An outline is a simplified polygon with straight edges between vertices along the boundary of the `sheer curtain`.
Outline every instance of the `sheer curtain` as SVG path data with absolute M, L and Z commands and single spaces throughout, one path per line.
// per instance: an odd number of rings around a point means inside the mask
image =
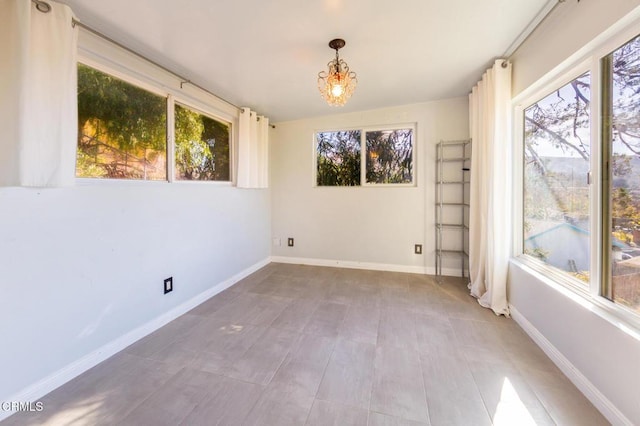
M 237 181 L 238 188 L 268 188 L 268 182 L 269 119 L 263 116 L 259 116 L 248 108 L 243 108 L 239 118 L 238 174 Z
M 0 127 L 0 186 L 65 186 L 74 184 L 77 129 L 77 103 L 76 74 L 77 30 L 72 27 L 73 14 L 68 6 L 53 2 L 48 2 L 52 10 L 48 13 L 39 12 L 30 0 L 0 0 L 0 11 L 2 18 L 0 31 Z
M 469 239 L 470 285 L 471 293 L 482 306 L 492 309 L 497 314 L 509 315 L 506 291 L 508 266 L 511 242 L 511 130 L 511 64 L 503 60 L 497 60 L 473 89 L 470 98 L 470 127 L 473 150 L 471 164 Z

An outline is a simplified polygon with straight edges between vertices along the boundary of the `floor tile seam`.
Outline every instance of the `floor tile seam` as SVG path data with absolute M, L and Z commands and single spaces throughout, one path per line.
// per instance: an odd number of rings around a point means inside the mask
M 167 383 L 173 378 L 177 376 L 179 372 L 183 370 L 186 367 L 183 367 L 175 373 L 170 375 L 168 379 L 159 385 L 137 404 L 132 408 L 126 412 L 127 413 L 115 421 L 121 422 L 131 415 L 134 411 L 140 407 L 146 402 L 155 394 L 162 391 Z M 180 424 L 186 417 L 186 416 L 180 419 Z
M 353 404 L 346 402 L 320 398 L 316 397 L 314 397 L 314 402 L 317 401 L 326 402 L 330 404 L 335 404 L 340 405 L 344 407 L 353 409 L 369 411 L 369 409 L 362 406 Z M 380 413 L 383 414 L 385 413 Z
M 408 370 L 406 371 L 401 371 L 401 369 L 405 369 L 408 364 L 410 368 L 411 367 L 418 367 L 422 374 L 420 358 L 423 353 L 413 348 L 404 347 L 400 347 L 392 345 L 381 345 L 376 347 L 376 356 L 374 360 L 374 372 L 379 371 L 386 376 L 389 375 L 396 377 L 404 381 L 411 382 L 413 375 L 411 374 L 407 374 Z M 417 363 L 413 365 L 409 363 L 406 363 L 402 366 L 394 367 L 391 370 L 383 368 L 376 368 L 378 358 L 377 357 L 377 348 L 390 348 L 399 351 L 413 351 L 417 357 Z
M 554 424 L 558 425 L 563 424 L 556 417 L 552 411 L 550 407 L 544 400 L 541 396 L 543 392 L 535 386 L 529 383 L 526 377 L 524 379 L 531 389 L 534 394 L 536 398 L 540 403 L 549 417 L 554 423 Z M 542 388 L 548 387 L 553 389 L 557 389 L 556 387 L 550 386 L 541 385 Z
M 490 422 L 493 424 L 494 420 L 490 410 L 488 406 L 487 407 L 487 402 L 480 389 L 477 378 L 473 371 L 473 369 L 463 351 L 462 355 L 463 361 L 467 368 L 470 374 L 476 392 L 479 397 L 486 414 Z
M 290 354 L 292 349 L 295 344 L 299 339 L 303 333 L 295 332 L 298 336 L 299 337 L 296 339 L 292 339 L 293 341 L 280 361 L 277 368 L 274 371 L 268 381 L 264 386 L 269 386 L 274 378 L 280 370 Z
M 238 355 L 234 361 L 228 366 L 223 369 L 227 375 L 233 367 L 251 350 L 264 335 L 270 327 L 266 326 L 259 326 L 251 325 L 254 327 L 263 328 L 262 332 L 255 339 L 242 353 Z M 233 377 L 226 375 L 225 377 L 233 378 Z M 233 379 L 240 380 L 235 378 Z
M 534 370 L 534 371 L 555 376 L 558 375 L 555 373 L 560 372 L 561 376 L 571 383 L 569 378 L 551 361 L 546 354 L 543 353 L 543 358 L 551 364 L 549 366 L 557 370 L 554 374 L 554 372 L 544 368 L 540 368 L 534 365 L 522 365 L 514 360 L 518 359 L 515 352 L 504 350 L 505 353 L 509 359 L 518 371 L 523 377 L 528 377 L 530 372 L 526 370 Z
M 309 314 L 306 322 L 300 333 L 304 334 L 304 330 L 310 321 L 312 317 L 318 309 L 319 307 L 319 303 L 314 303 L 314 306 Z
M 180 331 L 175 331 L 177 332 L 171 331 L 170 334 L 172 336 L 176 336 L 169 339 L 169 343 L 154 351 L 148 356 L 154 355 L 167 348 L 177 342 L 180 338 L 184 338 L 188 336 L 192 333 L 193 329 L 191 329 L 184 335 L 180 337 Z M 153 332 L 141 338 L 133 343 L 123 350 L 126 354 L 142 357 L 143 356 L 136 355 L 126 350 L 137 343 L 143 344 L 141 341 L 150 336 Z M 168 324 L 166 324 L 154 331 L 159 331 Z M 144 357 L 142 358 L 149 359 L 153 358 Z M 203 320 L 199 322 L 203 322 Z
M 319 382 L 316 388 L 315 393 L 313 396 L 314 400 L 319 399 L 318 397 L 318 393 L 325 378 L 329 363 L 330 363 L 332 358 L 334 354 L 340 338 L 337 336 L 334 340 L 334 343 L 332 347 L 331 352 L 327 358 L 327 360 L 325 363 L 321 377 Z
M 544 410 L 549 417 L 556 425 L 558 424 L 547 407 L 539 396 L 537 391 L 534 388 L 532 384 L 528 381 L 526 377 L 516 366 L 512 364 L 515 369 L 515 372 L 520 378 L 528 388 L 530 392 L 534 395 L 535 399 L 540 405 Z M 470 367 L 472 375 L 474 376 L 474 380 L 477 384 L 476 374 L 474 374 L 474 370 Z M 480 394 L 487 410 L 485 399 L 481 392 Z
M 431 410 L 429 406 L 429 401 L 427 393 L 427 389 L 425 381 L 425 377 L 426 373 L 425 369 L 423 366 L 423 356 L 418 349 L 418 360 L 420 369 L 422 386 L 424 398 L 425 406 L 427 410 L 427 416 L 428 422 L 431 426 L 433 423 L 431 417 Z

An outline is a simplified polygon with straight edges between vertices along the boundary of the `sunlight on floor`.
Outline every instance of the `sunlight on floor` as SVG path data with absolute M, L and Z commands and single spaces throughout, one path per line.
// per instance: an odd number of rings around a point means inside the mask
M 240 333 L 244 328 L 244 326 L 231 324 L 232 325 L 227 326 L 223 326 L 219 328 L 220 330 L 226 334 L 233 334 Z
M 493 421 L 494 426 L 519 425 L 519 426 L 528 425 L 536 425 L 535 421 L 518 395 L 508 378 L 505 377 L 501 391 L 500 400 L 496 409 Z
M 59 411 L 49 419 L 47 419 L 47 423 L 56 425 L 69 424 L 86 424 L 95 423 L 103 412 L 104 398 L 97 398 L 93 397 L 76 403 L 71 407 Z

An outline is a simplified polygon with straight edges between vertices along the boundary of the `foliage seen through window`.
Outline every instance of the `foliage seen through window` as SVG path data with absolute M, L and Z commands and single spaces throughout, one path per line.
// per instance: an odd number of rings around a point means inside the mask
M 166 180 L 166 99 L 87 66 L 78 64 L 78 145 L 76 171 L 77 177 Z
M 413 138 L 414 130 L 410 128 L 372 130 L 364 129 L 321 132 L 316 133 L 316 182 L 318 186 L 360 186 L 363 178 L 367 184 L 413 184 Z
M 175 151 L 176 179 L 183 180 L 230 181 L 229 156 L 229 142 L 230 128 L 229 124 L 218 121 L 183 106 L 175 104 Z

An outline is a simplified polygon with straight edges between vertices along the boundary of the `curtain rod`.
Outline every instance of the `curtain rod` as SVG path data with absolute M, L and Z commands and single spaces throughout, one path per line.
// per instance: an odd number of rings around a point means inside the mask
M 214 93 L 198 84 L 193 82 L 189 79 L 178 74 L 172 70 L 156 62 L 102 33 L 73 18 L 72 21 L 72 26 L 78 26 L 107 41 L 146 61 L 151 64 L 180 79 L 180 88 L 182 89 L 184 84 L 189 84 L 218 99 L 237 109 L 240 113 L 244 113 L 244 108 L 238 106 Z M 34 2 L 38 2 L 42 3 L 42 0 L 31 0 Z M 275 125 L 270 125 L 271 128 L 275 128 Z
M 189 84 L 220 100 L 237 109 L 240 113 L 244 113 L 244 108 L 238 106 L 194 82 L 180 75 L 175 72 L 126 46 L 121 43 L 85 24 L 72 17 L 72 27 L 78 26 L 99 37 L 119 47 L 151 64 L 180 79 L 180 88 L 182 89 L 184 84 Z M 46 1 L 40 0 L 30 0 L 34 3 L 37 10 L 43 13 L 47 13 L 51 11 L 51 6 Z M 274 124 L 269 126 L 275 128 Z
M 237 109 L 240 113 L 244 113 L 244 108 L 236 105 L 194 82 L 178 74 L 172 70 L 156 62 L 102 33 L 73 18 L 72 21 L 72 26 L 78 26 L 107 41 L 114 44 L 119 47 L 136 56 L 180 79 L 180 88 L 182 89 L 184 84 L 189 84 L 218 99 Z M 31 0 L 33 1 L 42 3 L 42 0 Z M 275 125 L 270 125 L 271 128 L 275 128 Z
M 182 89 L 184 84 L 189 84 L 209 94 L 235 108 L 239 111 L 242 111 L 242 108 L 223 98 L 215 94 L 196 83 L 185 77 L 180 75 L 164 66 L 139 53 L 106 35 L 98 31 L 79 21 L 74 18 L 72 21 L 72 26 L 78 26 L 99 37 L 115 45 L 163 70 L 180 79 L 180 88 Z
M 534 17 L 508 48 L 503 55 L 505 62 L 510 60 L 513 55 L 529 38 L 533 33 L 547 18 L 551 13 L 560 3 L 563 3 L 567 0 L 548 0 L 546 4 Z

